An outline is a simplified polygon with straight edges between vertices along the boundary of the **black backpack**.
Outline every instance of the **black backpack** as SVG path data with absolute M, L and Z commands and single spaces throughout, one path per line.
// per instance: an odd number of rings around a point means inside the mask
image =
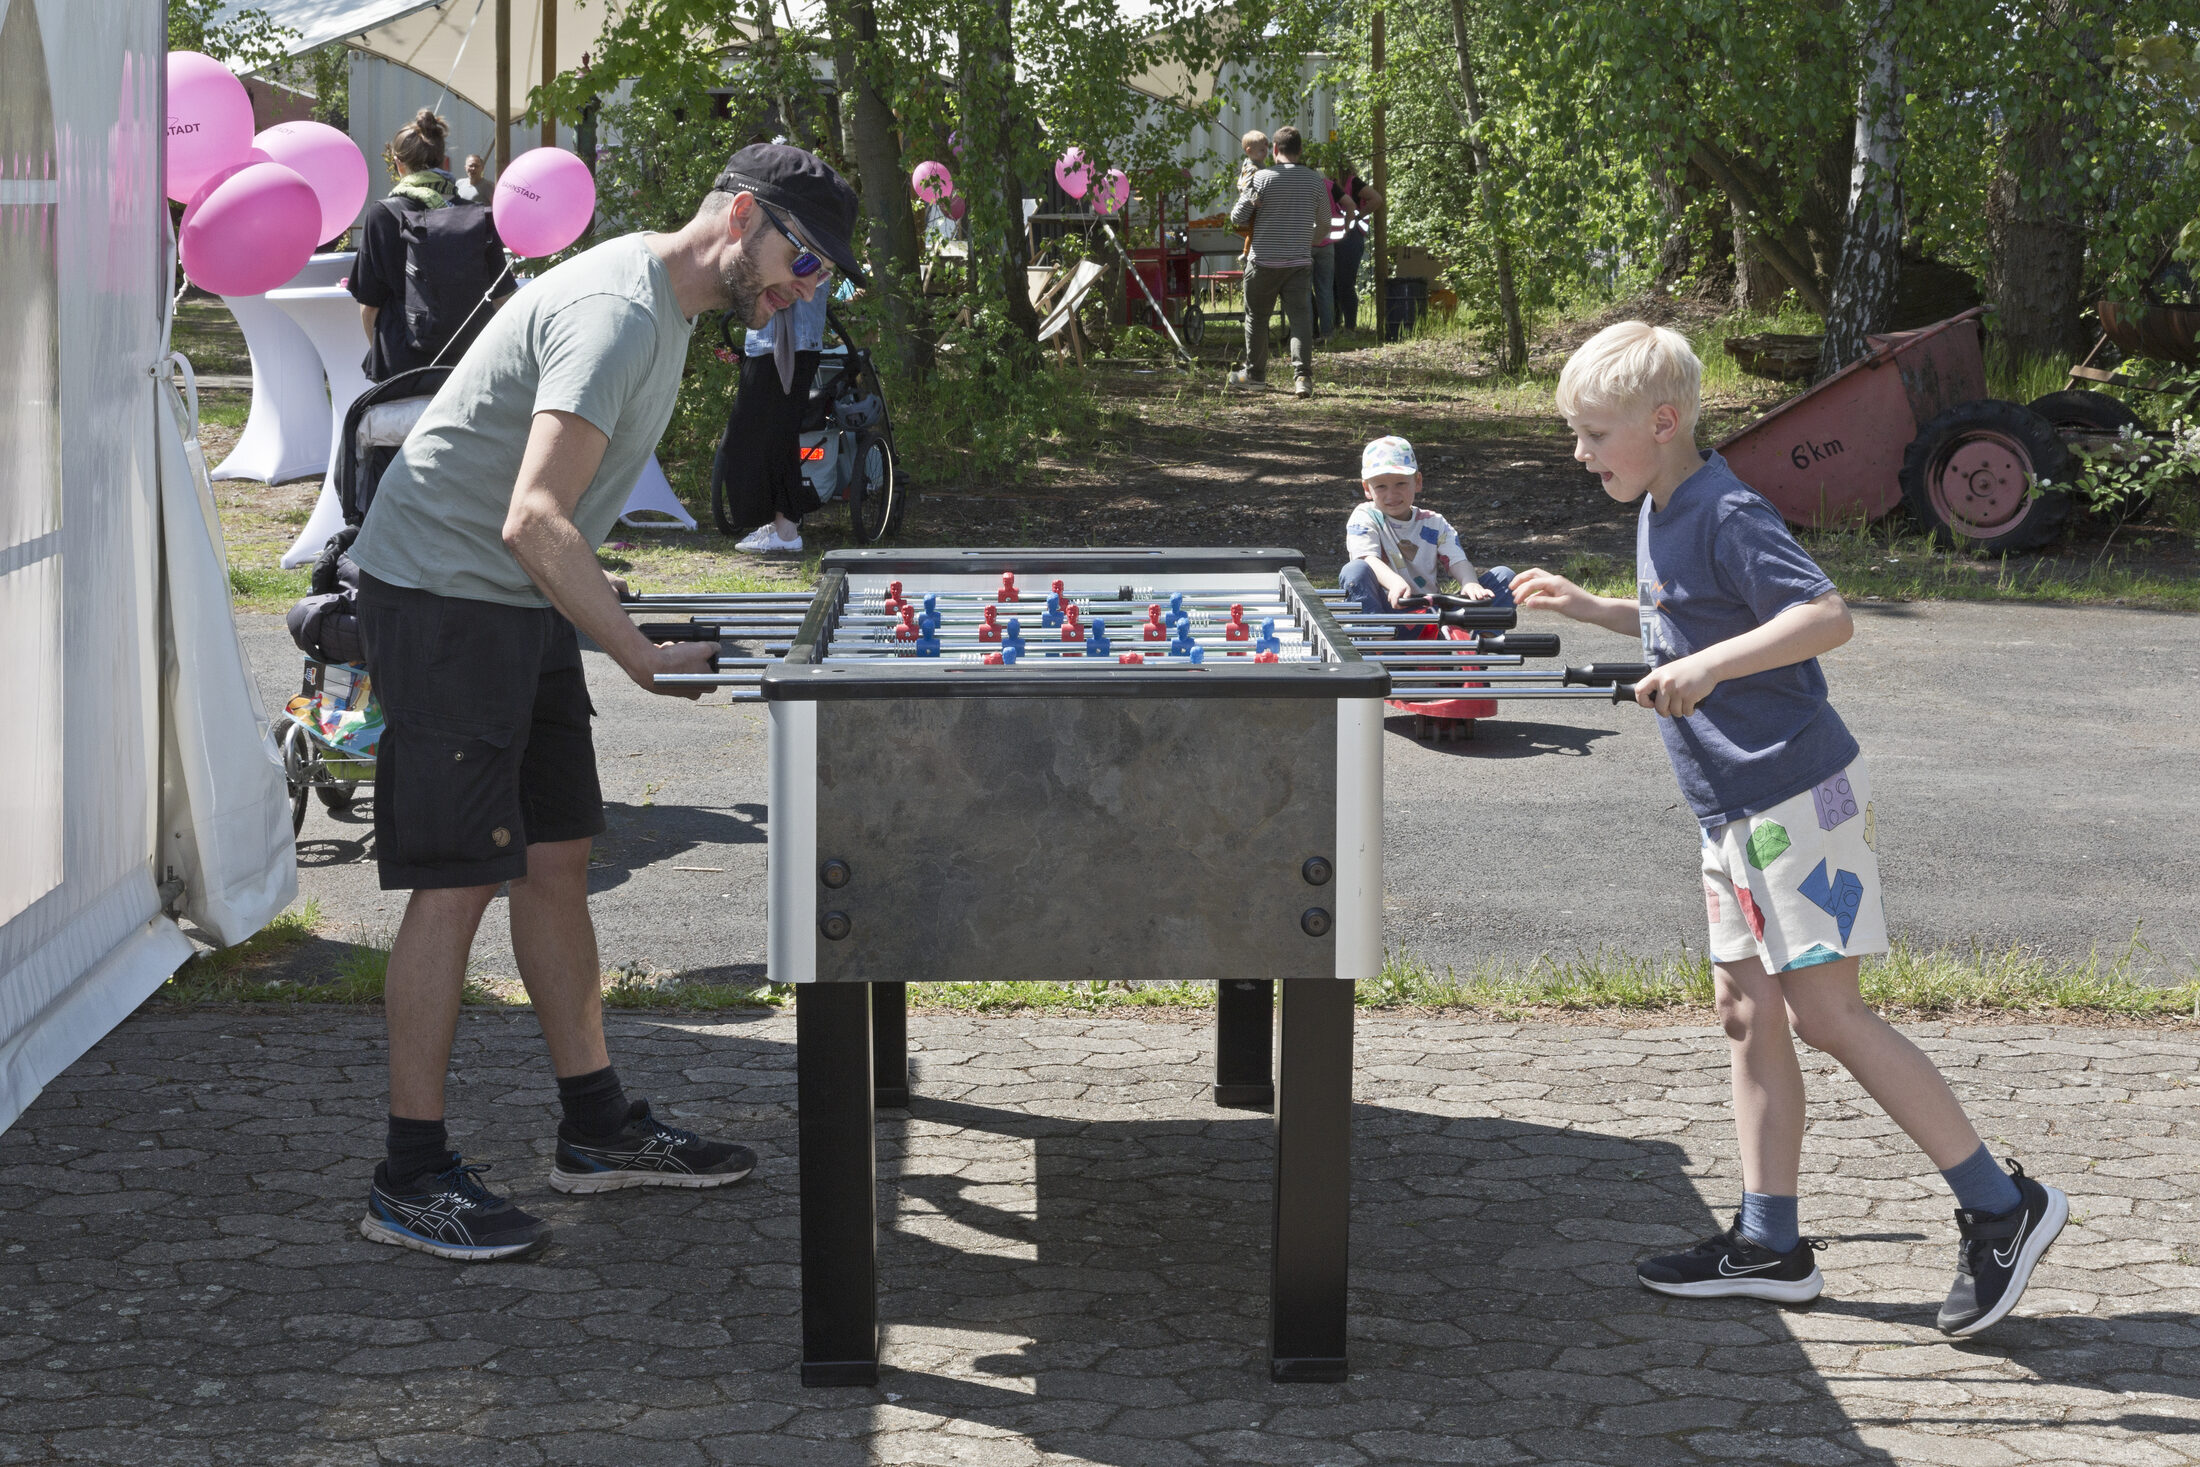
M 403 313 L 406 344 L 425 360 L 455 363 L 491 318 L 485 300 L 501 282 L 508 265 L 488 206 L 461 202 L 434 209 L 398 209 L 405 270 Z
M 321 662 L 360 663 L 365 658 L 357 620 L 359 570 L 346 553 L 358 533 L 358 525 L 347 525 L 328 541 L 312 571 L 308 596 L 293 605 L 286 618 L 286 626 L 300 650 Z

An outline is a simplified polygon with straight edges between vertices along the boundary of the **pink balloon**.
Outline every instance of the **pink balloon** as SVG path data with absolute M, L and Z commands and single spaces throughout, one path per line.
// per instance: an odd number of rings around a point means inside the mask
M 1130 196 L 1130 186 L 1126 175 L 1120 170 L 1111 169 L 1105 176 L 1094 193 L 1091 207 L 1098 213 L 1111 214 L 1123 208 Z
M 928 203 L 938 203 L 954 194 L 954 184 L 949 170 L 943 164 L 928 161 L 917 166 L 911 177 L 912 189 L 918 198 Z
M 332 240 L 351 226 L 366 200 L 370 175 L 363 153 L 347 134 L 323 123 L 302 120 L 278 124 L 255 135 L 253 146 L 260 154 L 299 173 L 314 190 L 321 207 L 320 241 Z
M 968 207 L 967 199 L 959 194 L 951 197 L 947 200 L 945 207 L 948 217 L 955 221 L 961 221 L 967 213 Z
M 321 208 L 311 186 L 293 170 L 278 163 L 256 161 L 220 180 L 201 201 L 179 237 L 183 266 L 192 281 L 208 291 L 226 295 L 256 295 L 286 283 L 305 266 L 319 237 Z
M 190 225 L 205 202 L 225 181 L 253 164 L 273 161 L 267 154 L 256 148 L 248 148 L 241 158 L 211 174 L 198 188 L 185 204 L 179 225 L 179 229 Z
M 497 231 L 505 246 L 522 257 L 537 258 L 553 254 L 572 244 L 585 231 L 596 208 L 595 180 L 582 160 L 569 150 L 553 147 L 538 147 L 518 155 L 495 182 L 492 210 Z
M 253 125 L 251 102 L 242 83 L 222 64 L 198 52 L 174 51 L 167 54 L 166 189 L 169 199 L 186 202 L 212 174 L 239 161 L 252 145 Z
M 1054 175 L 1058 184 L 1071 199 L 1079 199 L 1084 197 L 1090 186 L 1090 170 L 1082 149 L 1073 146 L 1062 154 L 1055 165 Z

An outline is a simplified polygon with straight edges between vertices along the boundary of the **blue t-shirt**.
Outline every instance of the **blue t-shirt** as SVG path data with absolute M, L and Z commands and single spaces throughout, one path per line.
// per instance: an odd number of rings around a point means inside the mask
M 1735 475 L 1717 452 L 1706 452 L 1704 466 L 1679 486 L 1661 511 L 1646 496 L 1638 521 L 1638 594 L 1644 659 L 1655 667 L 1753 630 L 1784 611 L 1836 589 L 1832 582 L 1789 533 L 1776 509 Z M 1721 682 L 1687 718 L 1657 720 L 1685 798 L 1706 830 L 1768 808 L 1824 782 L 1856 759 L 1859 746 L 1827 700 L 1827 682 L 1816 659 Z

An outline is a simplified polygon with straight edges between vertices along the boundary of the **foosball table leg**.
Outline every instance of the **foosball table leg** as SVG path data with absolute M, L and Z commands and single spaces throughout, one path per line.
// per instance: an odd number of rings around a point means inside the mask
M 899 983 L 876 983 L 871 985 L 871 1018 L 875 1105 L 879 1108 L 907 1108 L 910 1098 L 907 1057 L 906 985 Z
M 875 1121 L 871 991 L 867 983 L 810 982 L 796 989 L 802 1334 L 802 1381 L 805 1386 L 874 1385 L 878 1378 Z
M 1309 979 L 1284 982 L 1280 1006 L 1281 1048 L 1275 1121 L 1277 1144 L 1274 1183 L 1271 1307 L 1271 1377 L 1278 1382 L 1332 1382 L 1345 1380 L 1354 983 Z
M 1214 1101 L 1218 1106 L 1260 1109 L 1271 1109 L 1276 1101 L 1273 1074 L 1273 982 L 1269 980 L 1221 980 L 1217 986 L 1217 1051 Z

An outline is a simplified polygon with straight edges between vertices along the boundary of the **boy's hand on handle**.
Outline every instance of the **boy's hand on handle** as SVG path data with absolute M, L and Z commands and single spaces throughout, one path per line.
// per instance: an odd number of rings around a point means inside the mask
M 1509 586 L 1517 607 L 1522 610 L 1543 610 L 1556 612 L 1574 619 L 1584 619 L 1591 597 L 1579 587 L 1564 577 L 1537 566 L 1516 574 Z
M 1636 701 L 1639 706 L 1652 709 L 1663 716 L 1679 718 L 1692 714 L 1708 694 L 1718 685 L 1720 678 L 1696 658 L 1692 656 L 1678 659 L 1655 669 L 1635 684 Z
M 1481 602 L 1494 599 L 1494 592 L 1476 580 L 1461 581 L 1459 595 L 1468 601 Z

